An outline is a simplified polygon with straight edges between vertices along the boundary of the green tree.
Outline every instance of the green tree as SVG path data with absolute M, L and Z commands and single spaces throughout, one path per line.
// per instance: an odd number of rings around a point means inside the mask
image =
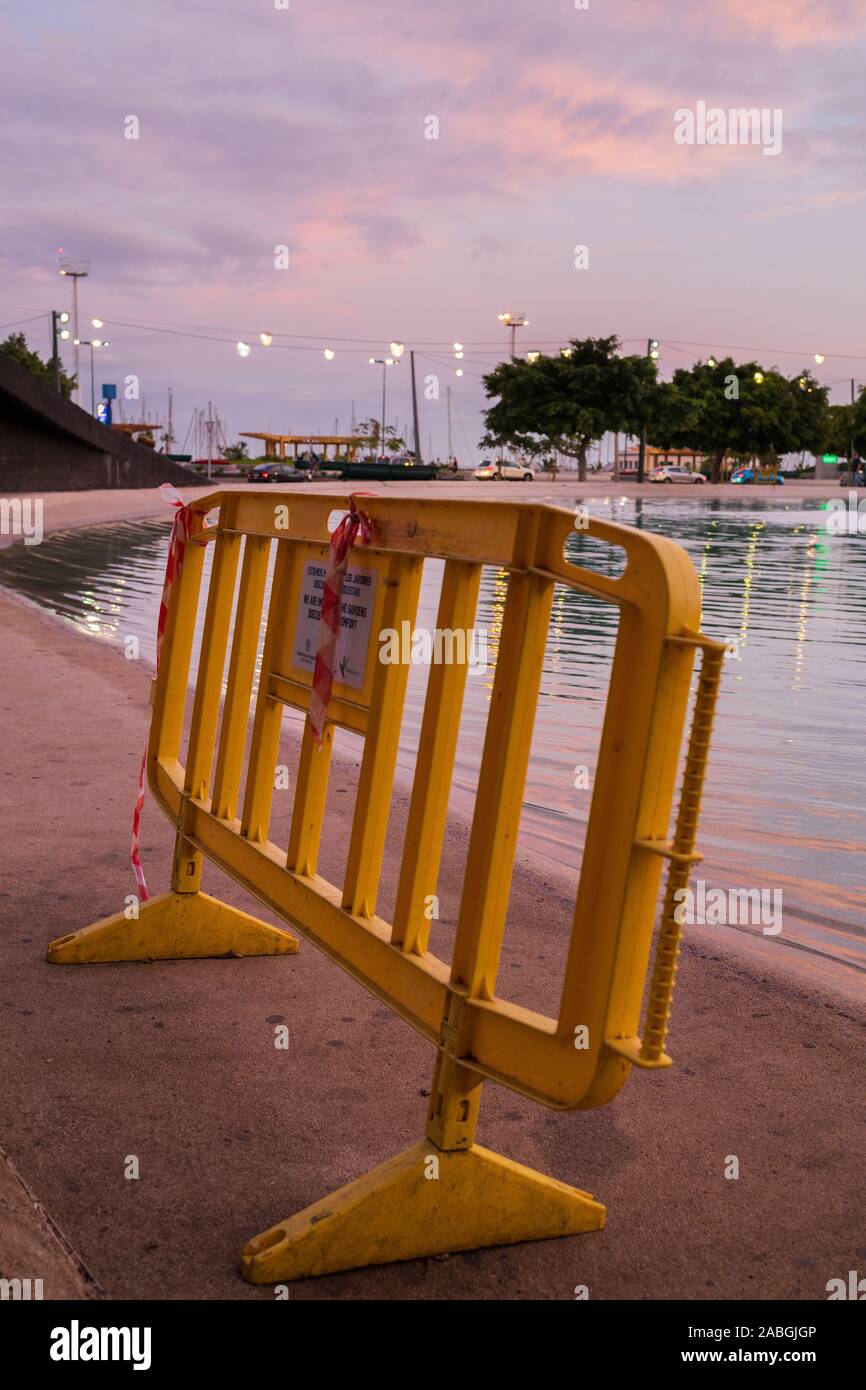
M 855 430 L 854 413 L 854 405 L 828 405 L 825 428 L 821 441 L 820 452 L 848 458 Z
M 380 442 L 380 435 L 382 431 L 381 421 L 371 418 L 361 422 L 356 426 L 355 433 L 359 437 L 368 441 L 372 450 L 378 455 L 382 453 Z M 405 447 L 405 440 L 398 435 L 395 427 L 386 424 L 384 435 L 386 449 L 394 454 Z
M 862 387 L 855 403 L 847 409 L 850 411 L 851 439 L 855 453 L 861 458 L 866 457 L 866 387 Z M 847 446 L 844 452 L 848 452 Z
M 848 468 L 851 462 L 866 457 L 866 388 L 862 388 L 855 403 L 828 406 L 825 427 L 818 452 L 825 454 L 834 454 L 847 461 L 843 467 Z
M 221 457 L 228 461 L 240 462 L 248 459 L 248 447 L 246 441 L 239 441 L 237 444 L 225 447 L 220 450 Z
M 53 387 L 54 383 L 53 358 L 45 363 L 36 352 L 29 349 L 23 332 L 11 333 L 0 345 L 0 350 L 28 369 L 42 381 Z M 61 368 L 59 378 L 61 395 L 69 398 L 75 386 L 75 377 L 67 375 Z
M 730 357 L 709 363 L 699 362 L 689 369 L 677 369 L 671 382 L 660 385 L 655 395 L 649 429 L 653 443 L 663 448 L 686 448 L 700 451 L 712 460 L 712 482 L 720 482 L 723 460 L 728 453 L 742 459 L 779 457 L 787 453 L 819 450 L 826 426 L 827 392 L 806 370 L 789 379 L 775 369 L 765 369 L 758 362 L 736 363 Z
M 655 362 L 644 356 L 617 356 L 618 338 L 613 337 L 576 339 L 556 356 L 540 354 L 531 361 L 516 359 L 501 363 L 484 378 L 486 395 L 497 402 L 484 413 L 487 432 L 481 442 L 486 447 L 509 445 L 532 457 L 545 456 L 555 452 L 577 459 L 580 481 L 585 480 L 589 447 L 609 430 L 638 434 L 651 410 L 657 386 Z

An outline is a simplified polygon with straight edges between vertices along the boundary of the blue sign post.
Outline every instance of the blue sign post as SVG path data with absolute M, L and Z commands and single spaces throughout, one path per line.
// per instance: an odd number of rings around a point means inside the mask
M 97 409 L 97 417 L 101 423 L 111 427 L 112 421 L 112 413 L 111 402 L 117 398 L 117 389 L 116 384 L 108 383 L 102 385 L 101 391 L 102 399 Z

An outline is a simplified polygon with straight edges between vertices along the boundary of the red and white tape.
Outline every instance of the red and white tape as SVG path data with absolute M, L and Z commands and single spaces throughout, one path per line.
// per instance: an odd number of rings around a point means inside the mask
M 319 641 L 314 668 L 310 714 L 311 727 L 316 745 L 321 747 L 326 714 L 331 697 L 337 640 L 339 635 L 342 588 L 350 551 L 354 545 L 368 545 L 372 535 L 373 525 L 369 516 L 357 508 L 354 497 L 350 498 L 350 509 L 332 535 L 321 608 Z

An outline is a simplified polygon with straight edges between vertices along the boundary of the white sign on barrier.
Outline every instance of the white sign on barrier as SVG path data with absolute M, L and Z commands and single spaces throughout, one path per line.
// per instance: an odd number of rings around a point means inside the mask
M 378 573 L 372 569 L 348 569 L 344 578 L 341 597 L 340 624 L 336 647 L 334 671 L 334 681 L 357 690 L 363 688 L 371 634 Z M 326 568 L 322 562 L 311 560 L 304 566 L 293 650 L 293 665 L 312 675 L 320 637 L 320 618 Z

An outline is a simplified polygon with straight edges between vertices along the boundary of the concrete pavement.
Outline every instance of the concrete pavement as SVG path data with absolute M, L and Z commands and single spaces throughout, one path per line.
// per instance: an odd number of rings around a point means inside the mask
M 800 481 L 788 483 L 784 487 L 723 485 L 715 486 L 614 483 L 609 475 L 593 475 L 583 484 L 578 483 L 576 474 L 566 473 L 552 479 L 540 475 L 532 484 L 515 481 L 480 481 L 470 478 L 416 483 L 360 482 L 357 490 L 378 495 L 467 499 L 547 501 L 570 508 L 578 497 L 583 500 L 612 498 L 701 501 L 711 499 L 737 500 L 746 505 L 780 505 L 809 499 L 822 500 L 846 495 L 835 482 Z M 44 526 L 45 535 L 57 530 L 117 520 L 139 520 L 152 517 L 169 517 L 169 511 L 157 488 L 136 489 L 108 489 L 73 492 L 42 493 Z M 222 488 L 252 488 L 246 481 L 214 480 L 212 485 L 179 489 L 186 501 Z M 350 485 L 337 481 L 285 485 L 282 489 L 290 495 L 297 488 L 312 492 L 345 494 Z M 15 543 L 15 537 L 0 535 L 0 546 Z

